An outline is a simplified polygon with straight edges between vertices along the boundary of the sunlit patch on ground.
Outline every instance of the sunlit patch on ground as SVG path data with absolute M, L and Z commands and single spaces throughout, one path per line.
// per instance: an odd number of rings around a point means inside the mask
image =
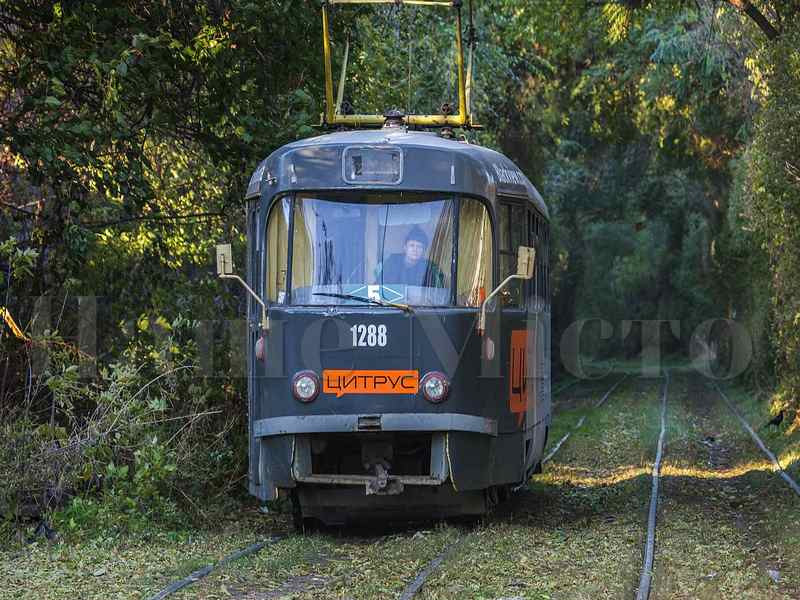
M 566 484 L 584 487 L 607 487 L 645 475 L 650 476 L 651 468 L 644 466 L 636 466 L 628 465 L 609 470 L 605 469 L 599 469 L 593 473 L 584 468 L 558 465 L 549 470 L 545 480 L 553 484 Z
M 777 456 L 780 464 L 785 469 L 797 464 L 800 463 L 800 444 L 786 449 Z
M 774 472 L 778 469 L 768 460 L 760 461 L 755 460 L 744 462 L 731 467 L 720 469 L 707 469 L 700 466 L 691 466 L 667 463 L 663 467 L 661 471 L 663 477 L 686 477 L 698 479 L 716 479 L 720 480 L 736 478 L 755 472 Z

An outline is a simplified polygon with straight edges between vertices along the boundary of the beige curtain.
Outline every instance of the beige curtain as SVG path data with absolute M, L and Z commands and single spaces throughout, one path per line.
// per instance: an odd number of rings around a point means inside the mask
M 313 237 L 311 233 L 316 225 L 316 216 L 313 211 L 313 202 L 303 202 L 299 196 L 295 202 L 294 221 L 294 232 L 292 267 L 292 288 L 295 289 L 312 285 L 313 278 L 314 256 L 312 241 Z
M 459 304 L 470 306 L 478 306 L 491 291 L 493 287 L 492 276 L 492 239 L 491 224 L 488 213 L 483 204 L 474 199 L 464 198 L 461 204 L 460 215 L 458 249 L 457 297 Z
M 453 201 L 448 201 L 444 203 L 438 220 L 435 225 L 435 229 L 432 233 L 428 260 L 437 265 L 444 277 L 444 287 L 449 288 L 451 284 L 452 242 L 453 230 Z
M 267 263 L 266 292 L 267 299 L 272 302 L 282 301 L 285 296 L 287 269 L 288 243 L 288 221 L 289 199 L 283 199 L 275 204 L 271 212 L 268 220 L 266 246 L 267 250 Z

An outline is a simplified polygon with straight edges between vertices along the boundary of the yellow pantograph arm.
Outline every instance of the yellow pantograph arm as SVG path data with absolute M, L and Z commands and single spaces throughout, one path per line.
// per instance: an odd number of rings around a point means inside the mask
M 24 341 L 31 341 L 22 331 L 14 320 L 12 316 L 8 310 L 4 307 L 0 305 L 0 316 L 6 323 L 16 337 Z

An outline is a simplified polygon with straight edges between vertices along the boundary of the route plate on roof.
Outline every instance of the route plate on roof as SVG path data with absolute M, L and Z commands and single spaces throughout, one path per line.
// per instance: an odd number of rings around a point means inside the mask
M 386 146 L 352 146 L 345 148 L 343 154 L 343 178 L 347 183 L 356 184 L 372 184 L 395 185 L 402 181 L 403 169 L 403 152 L 401 148 Z

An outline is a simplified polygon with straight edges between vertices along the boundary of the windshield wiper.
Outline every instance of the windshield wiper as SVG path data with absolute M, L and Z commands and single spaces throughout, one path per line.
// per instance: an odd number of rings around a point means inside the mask
M 413 312 L 413 309 L 409 305 L 397 303 L 366 297 L 359 296 L 354 294 L 334 293 L 329 293 L 317 292 L 311 294 L 314 296 L 321 296 L 353 300 L 361 301 L 381 306 L 398 308 L 407 312 Z

